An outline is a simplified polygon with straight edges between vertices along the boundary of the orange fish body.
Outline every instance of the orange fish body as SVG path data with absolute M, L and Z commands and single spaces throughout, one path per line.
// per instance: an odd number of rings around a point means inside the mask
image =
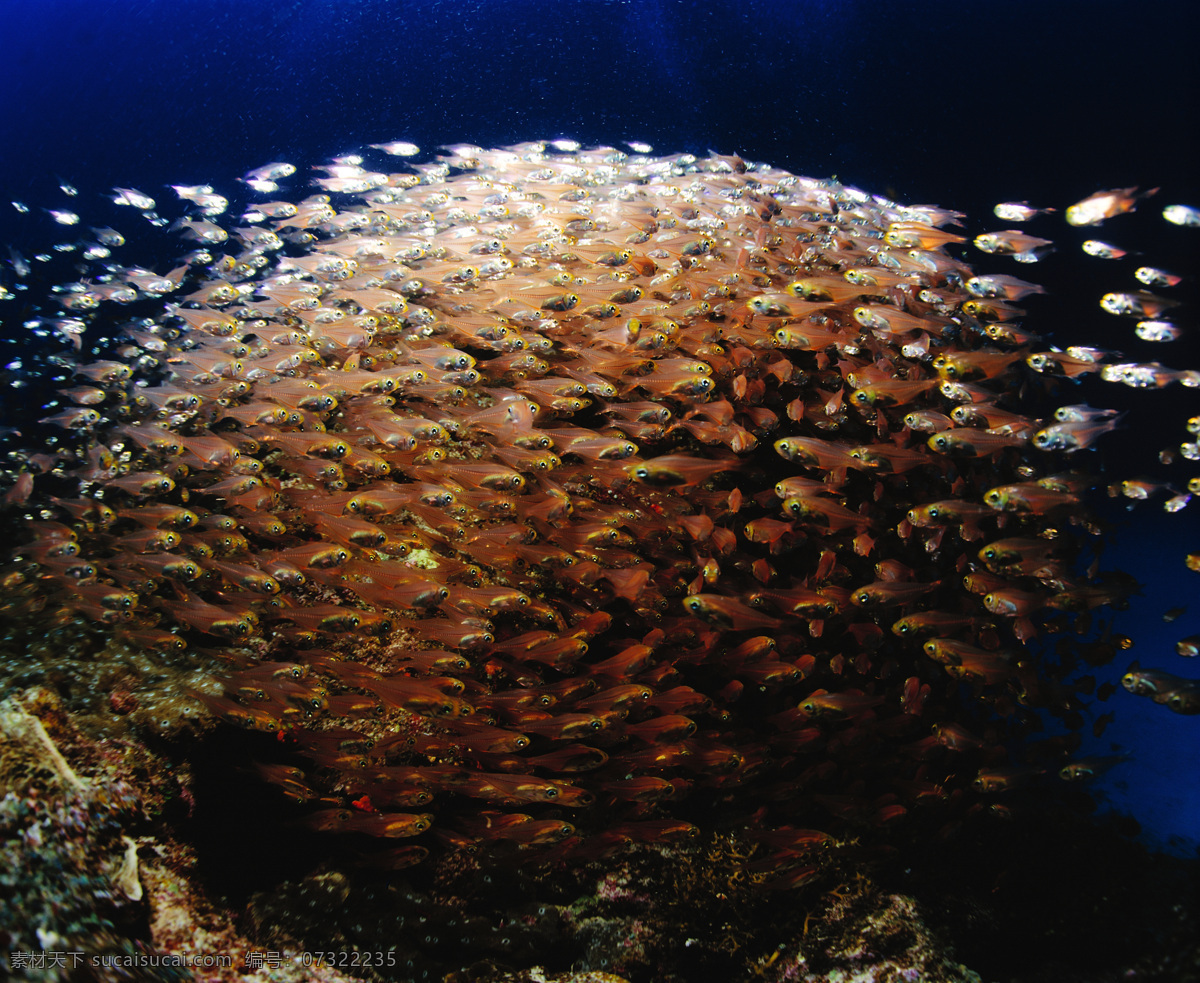
M 1132 211 L 1140 199 L 1147 198 L 1155 194 L 1160 190 L 1156 187 L 1139 193 L 1136 187 L 1096 192 L 1066 209 L 1065 216 L 1068 223 L 1073 226 L 1082 226 L 1097 225 L 1114 216 Z

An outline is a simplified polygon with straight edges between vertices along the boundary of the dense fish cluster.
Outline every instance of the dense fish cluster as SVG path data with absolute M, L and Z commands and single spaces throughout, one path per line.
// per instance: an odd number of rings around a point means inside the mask
M 714 809 L 735 811 L 762 846 L 755 873 L 776 887 L 803 882 L 817 846 L 919 814 L 949 830 L 973 812 L 1002 810 L 997 794 L 1049 772 L 1084 778 L 1112 762 L 1069 760 L 1069 738 L 1013 764 L 1007 747 L 1048 712 L 1078 731 L 1095 680 L 1080 673 L 1111 660 L 1127 640 L 1092 627 L 1092 612 L 1138 589 L 1124 574 L 1085 567 L 1095 529 L 1084 506 L 1098 484 L 1076 455 L 1118 424 L 1113 412 L 1053 401 L 1057 379 L 1093 374 L 1135 386 L 1200 383 L 1200 373 L 1126 362 L 1094 348 L 1055 349 L 1021 326 L 1023 301 L 1042 289 L 1008 274 L 980 275 L 955 255 L 957 213 L 912 206 L 740 160 L 527 145 L 498 151 L 464 146 L 398 173 L 367 170 L 356 156 L 320 168 L 319 193 L 293 202 L 278 188 L 296 169 L 272 164 L 244 178 L 259 198 L 238 221 L 220 220 L 229 202 L 210 187 L 176 187 L 191 213 L 174 227 L 195 250 L 165 274 L 110 262 L 119 234 L 98 229 L 94 256 L 106 272 L 67 286 L 41 322 L 77 343 L 98 310 L 161 296 L 161 313 L 124 325 L 125 343 L 108 359 L 79 362 L 49 423 L 76 435 L 76 449 L 32 455 L 8 502 L 37 511 L 7 573 L 11 611 L 41 607 L 51 623 L 94 622 L 145 653 L 204 652 L 222 671 L 222 689 L 193 697 L 226 722 L 279 734 L 300 764 L 260 764 L 315 828 L 417 840 L 376 858 L 395 867 L 421 860 L 434 843 L 580 858 L 690 836 Z M 1196 683 L 1141 671 L 1125 683 L 1182 713 L 1200 713 Z M 1049 242 L 1007 229 L 974 240 L 984 251 L 1033 261 Z M 1125 294 L 1118 313 L 1157 319 L 1163 308 L 1149 294 Z M 156 203 L 135 189 L 116 189 L 114 202 L 151 214 Z M 1030 415 L 1021 386 L 1047 395 L 1044 415 Z M 1039 210 L 1011 202 L 1000 217 L 1021 222 Z M 1029 643 L 1050 632 L 1058 638 L 1050 658 Z M 417 149 L 399 142 L 375 148 L 400 157 Z M 1067 215 L 1094 220 L 1110 200 Z

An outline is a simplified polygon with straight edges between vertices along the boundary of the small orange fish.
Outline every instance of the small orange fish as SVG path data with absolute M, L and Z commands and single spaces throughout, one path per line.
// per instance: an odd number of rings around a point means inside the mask
M 937 589 L 941 582 L 927 583 L 905 583 L 893 581 L 878 581 L 864 587 L 855 589 L 851 595 L 851 602 L 860 607 L 875 608 L 910 603 Z
M 1157 701 L 1168 693 L 1187 686 L 1190 681 L 1160 670 L 1142 669 L 1135 661 L 1123 676 L 1121 682 L 1125 689 L 1137 696 L 1150 696 Z
M 996 487 L 984 493 L 983 500 L 990 507 L 998 511 L 1023 512 L 1041 515 L 1055 508 L 1076 504 L 1080 501 L 1077 496 L 1067 493 L 1048 489 L 1033 481 Z
M 1112 419 L 1077 422 L 1062 422 L 1053 424 L 1036 432 L 1032 438 L 1033 445 L 1041 450 L 1047 451 L 1058 450 L 1070 453 L 1089 447 L 1102 435 L 1116 429 L 1121 423 L 1123 417 L 1117 417 Z
M 799 704 L 800 709 L 809 716 L 816 717 L 828 715 L 839 716 L 850 716 L 860 714 L 884 703 L 882 698 L 869 696 L 858 690 L 848 690 L 836 693 L 831 693 L 823 689 L 817 689 Z
M 717 472 L 735 470 L 740 464 L 735 460 L 701 458 L 681 454 L 665 455 L 641 462 L 626 465 L 625 470 L 634 481 L 658 487 L 674 487 L 697 484 L 706 480 Z
M 892 632 L 901 637 L 913 637 L 970 627 L 982 627 L 979 619 L 966 615 L 957 615 L 939 611 L 924 611 L 903 617 L 892 624 Z
M 826 470 L 841 467 L 858 467 L 860 463 L 850 456 L 850 445 L 814 438 L 794 436 L 780 439 L 773 445 L 777 453 L 787 461 L 821 468 Z
M 766 616 L 733 598 L 712 594 L 693 594 L 683 599 L 683 607 L 688 612 L 719 627 L 737 631 L 752 629 L 777 629 L 781 623 L 778 619 Z
M 1067 208 L 1065 214 L 1068 224 L 1078 227 L 1082 226 L 1097 225 L 1110 218 L 1134 210 L 1138 201 L 1156 194 L 1160 189 L 1156 187 L 1140 193 L 1136 187 L 1096 192 Z
M 959 664 L 965 659 L 981 659 L 995 656 L 994 652 L 978 648 L 961 641 L 947 638 L 935 637 L 927 640 L 923 646 L 923 650 L 928 657 L 937 662 L 944 665 L 952 665 Z
M 1105 773 L 1115 766 L 1131 759 L 1130 755 L 1115 755 L 1111 756 L 1082 758 L 1071 762 L 1061 768 L 1059 772 L 1059 777 L 1066 781 L 1074 782 L 1088 780 L 1099 776 Z
M 1040 769 L 1025 767 L 1008 767 L 980 771 L 972 782 L 973 787 L 980 792 L 988 793 L 1004 791 L 1017 787 L 1033 777 L 1045 773 Z
M 1024 617 L 1044 607 L 1047 602 L 1047 596 L 1041 592 L 1022 591 L 1008 586 L 991 592 L 984 596 L 984 605 L 990 612 L 1008 617 Z
M 1024 445 L 1028 438 L 1021 434 L 1006 434 L 963 428 L 944 431 L 930 437 L 927 442 L 927 446 L 936 453 L 964 457 L 988 457 L 994 455 L 1007 448 Z
M 1052 245 L 1051 240 L 1043 239 L 1014 230 L 1007 230 L 998 232 L 986 233 L 976 236 L 974 240 L 974 246 L 984 252 L 997 255 L 1012 255 L 1018 258 L 1037 258 L 1039 249 Z

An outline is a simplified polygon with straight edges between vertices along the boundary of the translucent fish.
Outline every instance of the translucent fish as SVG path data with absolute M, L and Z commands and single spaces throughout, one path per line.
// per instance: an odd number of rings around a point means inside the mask
M 1034 261 L 1030 257 L 1036 257 L 1042 248 L 1052 245 L 1051 240 L 1044 239 L 1013 230 L 1007 230 L 998 232 L 984 233 L 975 237 L 974 245 L 983 252 L 999 255 L 1010 255 L 1015 257 L 1025 257 L 1019 261 Z
M 1144 320 L 1137 323 L 1135 327 L 1135 334 L 1142 340 L 1152 342 L 1170 342 L 1178 339 L 1182 333 L 1179 327 L 1167 321 Z
M 1089 239 L 1083 242 L 1081 248 L 1086 254 L 1105 259 L 1119 259 L 1127 255 L 1126 251 L 1114 245 L 1099 240 Z
M 1027 202 L 1008 202 L 997 204 L 993 210 L 995 215 L 1003 220 L 1008 221 L 1022 222 L 1030 220 L 1040 214 L 1046 214 L 1056 212 L 1055 208 L 1038 208 L 1030 206 Z
M 1138 192 L 1136 187 L 1097 192 L 1067 208 L 1065 215 L 1068 224 L 1075 226 L 1096 225 L 1114 216 L 1134 210 L 1139 199 L 1150 197 L 1158 192 L 1159 188 L 1154 188 L 1144 192 Z
M 1181 276 L 1153 267 L 1142 266 L 1136 269 L 1133 276 L 1140 282 L 1148 286 L 1163 287 L 1171 287 L 1179 285 L 1184 280 Z
M 1200 209 L 1184 205 L 1168 205 L 1163 210 L 1163 216 L 1167 221 L 1180 226 L 1200 227 Z
M 106 246 L 113 247 L 118 247 L 124 245 L 125 239 L 118 231 L 106 227 L 104 228 L 93 228 L 90 230 L 100 243 Z
M 414 156 L 420 153 L 420 148 L 416 145 L 410 142 L 404 141 L 394 141 L 389 143 L 379 144 L 373 144 L 369 145 L 372 149 L 376 149 L 393 156 L 404 156 L 402 157 Z
M 1142 291 L 1133 293 L 1115 292 L 1105 294 L 1100 300 L 1101 307 L 1110 314 L 1121 316 L 1125 315 L 1152 318 L 1171 308 L 1179 306 L 1179 302 Z
M 221 195 L 215 194 L 212 187 L 207 185 L 193 186 L 179 186 L 171 185 L 172 189 L 182 198 L 191 201 L 199 207 L 204 215 L 211 217 L 223 213 L 228 207 L 228 199 Z
M 293 175 L 296 171 L 295 165 L 284 162 L 272 162 L 247 172 L 242 179 L 247 183 L 256 182 L 273 182 L 279 179 Z
M 143 211 L 148 211 L 154 209 L 156 204 L 153 198 L 137 190 L 117 187 L 113 189 L 115 195 L 112 200 L 115 204 L 133 207 Z
M 1181 493 L 1172 497 L 1163 503 L 1163 509 L 1170 513 L 1176 513 L 1182 510 L 1189 504 L 1193 497 L 1190 493 Z

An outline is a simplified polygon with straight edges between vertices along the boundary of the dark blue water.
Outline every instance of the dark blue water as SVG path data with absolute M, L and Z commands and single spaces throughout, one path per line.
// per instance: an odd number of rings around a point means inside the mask
M 1131 267 L 1143 260 L 1194 276 L 1200 232 L 1167 226 L 1158 215 L 1164 203 L 1200 204 L 1200 123 L 1195 107 L 1200 6 L 1183 2 L 938 2 L 916 3 L 635 0 L 455 0 L 307 0 L 253 4 L 231 0 L 0 0 L 0 242 L 32 255 L 57 231 L 40 207 L 71 207 L 92 224 L 115 222 L 114 207 L 99 196 L 116 184 L 148 191 L 172 219 L 182 212 L 164 185 L 210 183 L 231 196 L 239 191 L 232 178 L 272 159 L 308 165 L 379 142 L 405 138 L 427 149 L 462 141 L 488 146 L 564 136 L 592 145 L 645 140 L 658 151 L 739 153 L 805 174 L 828 176 L 908 202 L 933 203 L 969 212 L 971 233 L 1006 227 L 989 214 L 995 202 L 1024 199 L 1061 209 L 1098 188 L 1163 186 L 1158 199 L 1098 231 L 1069 230 L 1057 215 L 1032 230 L 1058 241 L 1061 250 L 1036 269 L 970 258 L 983 268 L 1051 283 L 1055 294 L 1030 304 L 1066 343 L 1109 345 L 1180 368 L 1200 366 L 1199 329 L 1170 346 L 1147 346 L 1095 305 L 1100 292 L 1131 287 Z M 1117 720 L 1094 745 L 1136 751 L 1138 759 L 1113 771 L 1103 794 L 1138 816 L 1156 840 L 1186 850 L 1200 831 L 1200 767 L 1194 759 L 1200 718 L 1178 716 L 1121 692 L 1091 713 L 1117 710 Z M 1132 570 L 1147 588 L 1115 626 L 1136 639 L 1140 663 L 1195 677 L 1173 643 L 1200 630 L 1200 600 L 1172 625 L 1163 625 L 1162 612 L 1195 599 L 1200 579 L 1182 566 L 1183 552 L 1200 549 L 1200 505 L 1162 518 L 1153 505 L 1133 513 L 1103 566 Z M 1117 478 L 1152 468 L 1158 448 L 1184 439 L 1181 420 L 1200 411 L 1195 392 L 1132 394 L 1088 389 L 1092 402 L 1127 406 L 1139 414 L 1137 437 L 1114 437 L 1106 455 Z M 1093 235 L 1146 253 L 1116 266 L 1085 260 L 1077 244 Z M 1119 661 L 1099 671 L 1100 680 L 1118 679 L 1126 665 Z M 79 187 L 77 199 L 63 198 L 60 180 Z M 28 216 L 8 208 L 9 199 L 30 203 Z M 1194 305 L 1180 320 L 1195 325 Z

